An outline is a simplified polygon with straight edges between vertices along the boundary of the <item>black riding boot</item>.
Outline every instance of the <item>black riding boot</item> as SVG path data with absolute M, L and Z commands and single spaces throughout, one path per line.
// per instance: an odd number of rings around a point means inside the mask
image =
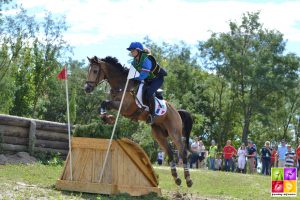
M 156 117 L 155 110 L 155 101 L 154 94 L 149 100 L 149 106 L 148 104 L 149 108 L 149 113 L 146 123 L 151 124 L 151 126 L 154 122 Z

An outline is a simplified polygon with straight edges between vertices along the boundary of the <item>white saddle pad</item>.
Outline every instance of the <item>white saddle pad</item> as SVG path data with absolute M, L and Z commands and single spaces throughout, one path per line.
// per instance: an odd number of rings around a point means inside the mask
M 155 97 L 155 114 L 159 116 L 164 115 L 167 111 L 166 101 L 164 100 L 159 99 Z M 142 89 L 144 85 L 144 83 L 141 83 L 139 86 L 139 88 L 136 97 L 136 103 L 139 108 L 145 107 L 146 112 L 147 111 L 149 111 L 149 107 L 148 106 L 143 104 L 142 97 Z

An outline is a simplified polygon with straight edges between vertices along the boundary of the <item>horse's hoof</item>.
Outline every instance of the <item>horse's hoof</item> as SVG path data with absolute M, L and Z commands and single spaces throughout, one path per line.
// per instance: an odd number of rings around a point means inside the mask
M 186 181 L 187 187 L 191 187 L 193 184 L 192 180 L 188 180 Z
M 111 125 L 115 123 L 116 118 L 112 115 L 108 115 L 107 119 L 107 123 Z
M 105 124 L 109 124 L 110 125 L 114 124 L 115 120 L 115 117 L 112 115 L 108 115 L 105 113 L 106 114 L 101 114 L 100 117 L 104 123 Z
M 181 179 L 180 178 L 176 178 L 175 181 L 175 182 L 179 187 L 181 184 Z

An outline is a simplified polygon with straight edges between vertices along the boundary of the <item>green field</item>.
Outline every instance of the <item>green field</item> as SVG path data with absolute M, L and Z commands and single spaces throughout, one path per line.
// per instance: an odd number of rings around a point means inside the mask
M 59 191 L 54 188 L 56 180 L 60 175 L 63 167 L 61 166 L 53 166 L 38 164 L 33 165 L 0 165 L 0 199 L 97 199 L 101 200 L 112 199 L 141 199 L 145 200 L 160 199 L 205 199 L 209 200 L 214 199 L 275 199 L 270 197 L 270 177 L 268 176 L 240 174 L 205 170 L 191 170 L 191 175 L 193 179 L 194 183 L 193 187 L 188 189 L 184 183 L 182 187 L 178 187 L 174 184 L 168 167 L 154 167 L 156 172 L 159 175 L 160 185 L 163 194 L 162 198 L 152 194 L 146 196 L 133 198 L 125 194 L 113 196 L 89 194 L 85 193 Z M 183 171 L 179 168 L 179 173 L 182 178 Z M 300 185 L 298 182 L 298 197 Z M 284 199 L 282 198 L 274 198 L 277 199 Z

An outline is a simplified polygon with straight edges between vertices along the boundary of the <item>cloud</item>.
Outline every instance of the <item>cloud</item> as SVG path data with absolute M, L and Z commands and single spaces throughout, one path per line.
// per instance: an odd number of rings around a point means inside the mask
M 242 14 L 248 11 L 253 12 L 261 10 L 260 22 L 263 23 L 265 28 L 277 30 L 284 34 L 284 38 L 290 41 L 299 42 L 300 29 L 299 25 L 300 13 L 298 9 L 300 6 L 300 2 L 294 1 L 284 1 L 280 3 L 251 3 L 251 1 L 205 1 L 159 0 L 140 1 L 130 0 L 119 0 L 114 1 L 104 0 L 100 1 L 96 0 L 67 0 L 63 1 L 59 0 L 19 0 L 25 8 L 35 10 L 38 12 L 37 8 L 49 10 L 55 14 L 62 14 L 66 16 L 67 23 L 71 26 L 66 36 L 71 45 L 99 43 L 107 38 L 133 36 L 143 37 L 147 35 L 154 40 L 163 40 L 169 42 L 182 40 L 188 43 L 195 43 L 199 40 L 204 40 L 210 37 L 210 31 L 217 32 L 225 32 L 229 31 L 228 21 L 240 21 Z

